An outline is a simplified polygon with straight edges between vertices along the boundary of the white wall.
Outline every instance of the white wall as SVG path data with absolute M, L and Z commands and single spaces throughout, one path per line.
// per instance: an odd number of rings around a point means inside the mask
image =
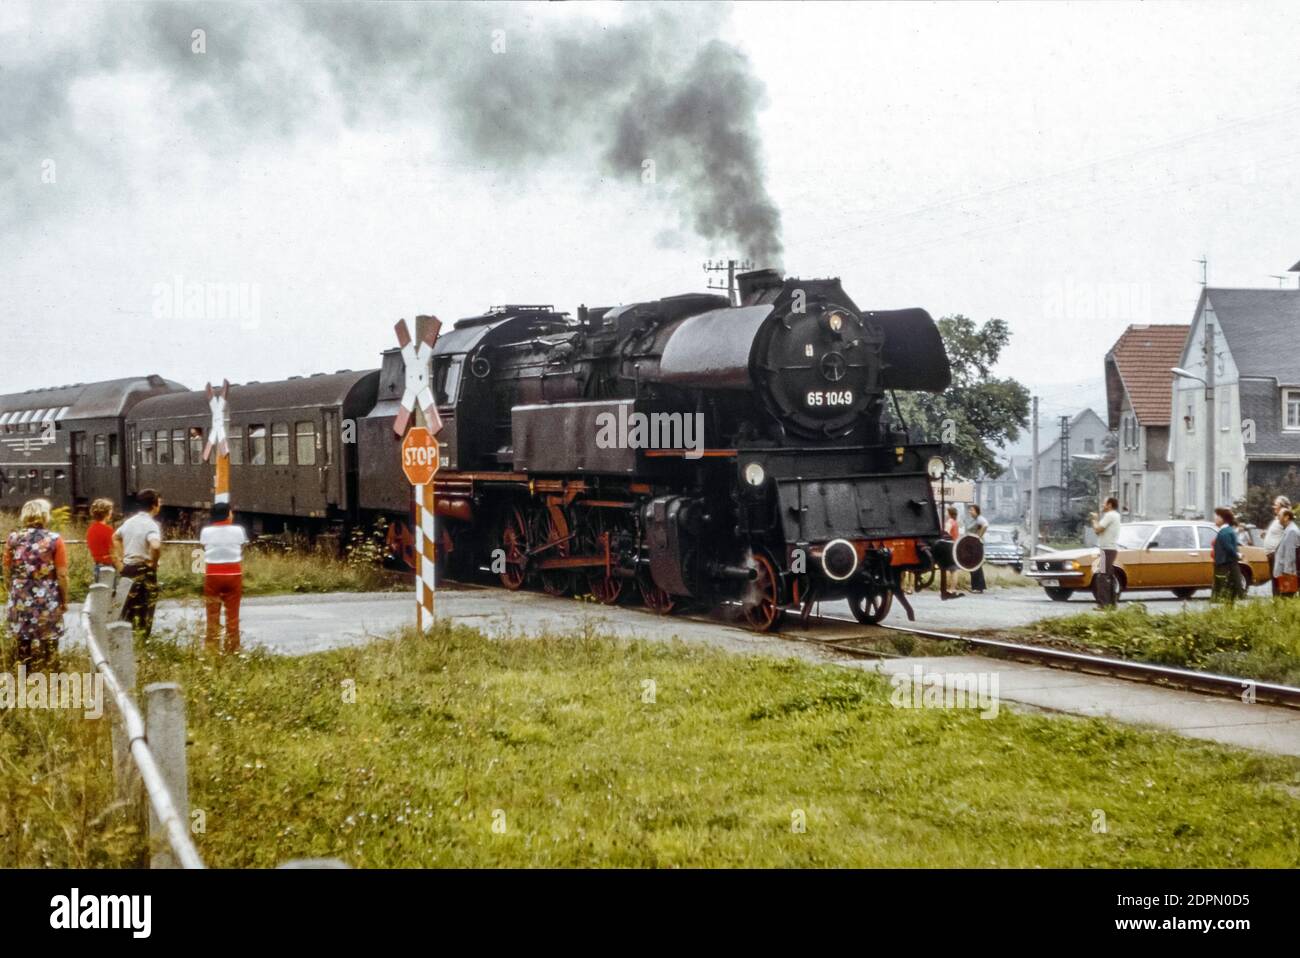
M 1173 412 L 1171 423 L 1169 459 L 1173 465 L 1173 497 L 1175 514 L 1182 516 L 1208 515 L 1215 506 L 1228 505 L 1246 493 L 1246 458 L 1241 436 L 1241 412 L 1237 369 L 1208 301 L 1194 319 L 1180 366 L 1197 376 L 1205 379 L 1204 334 L 1207 319 L 1214 323 L 1215 373 L 1215 409 L 1210 422 L 1206 423 L 1205 388 L 1200 382 L 1176 376 L 1172 388 Z M 1208 427 L 1213 438 L 1215 451 L 1216 501 L 1206 507 L 1202 500 L 1205 494 L 1205 439 Z M 1184 421 L 1189 401 L 1195 408 L 1195 429 L 1189 433 Z M 1220 480 L 1218 476 L 1224 469 L 1229 472 L 1229 490 L 1226 498 L 1219 492 Z M 1227 430 L 1220 427 L 1220 404 L 1226 400 L 1229 405 Z M 1188 501 L 1187 472 L 1195 470 L 1195 495 Z

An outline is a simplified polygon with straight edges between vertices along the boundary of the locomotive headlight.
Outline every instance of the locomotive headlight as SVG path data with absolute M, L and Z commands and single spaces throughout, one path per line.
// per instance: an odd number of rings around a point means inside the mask
M 759 487 L 764 483 L 766 476 L 762 465 L 757 462 L 751 462 L 744 467 L 743 474 L 745 481 L 750 485 L 754 487 Z
M 828 318 L 828 324 L 831 330 L 835 332 L 841 331 L 843 324 L 843 315 L 838 312 L 832 312 Z
M 942 478 L 946 471 L 946 465 L 943 459 L 939 456 L 935 456 L 930 458 L 927 464 L 927 472 L 930 478 L 934 480 L 938 480 Z

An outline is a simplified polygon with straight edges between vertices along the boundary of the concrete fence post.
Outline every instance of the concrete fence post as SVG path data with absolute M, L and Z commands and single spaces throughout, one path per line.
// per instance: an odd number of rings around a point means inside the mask
M 121 711 L 110 696 L 109 711 L 112 722 L 111 729 L 114 787 L 115 801 L 126 804 L 128 821 L 139 821 L 143 803 L 143 787 L 139 772 L 131 754 L 131 743 Z M 128 622 L 112 622 L 105 629 L 107 636 L 100 644 L 109 665 L 128 694 L 133 694 L 137 683 L 133 630 Z
M 185 705 L 180 686 L 176 683 L 164 682 L 145 686 L 146 710 L 146 739 L 149 749 L 154 755 L 180 821 L 188 826 L 189 816 Z M 151 856 L 150 868 L 177 868 L 178 864 L 169 844 L 166 830 L 151 805 L 149 811 L 149 830 L 150 848 L 157 849 Z
M 111 591 L 107 585 L 99 584 L 92 584 L 88 589 L 83 608 L 89 627 L 98 640 L 103 638 L 103 628 L 106 624 L 111 600 Z

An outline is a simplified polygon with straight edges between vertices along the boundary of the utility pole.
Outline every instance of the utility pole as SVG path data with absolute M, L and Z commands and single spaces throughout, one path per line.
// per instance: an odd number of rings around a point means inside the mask
M 1062 414 L 1059 418 L 1060 430 L 1060 484 L 1062 491 L 1062 516 L 1067 511 L 1069 495 L 1070 461 L 1069 449 L 1070 427 L 1070 417 Z
M 1205 314 L 1204 347 L 1204 357 L 1206 366 L 1205 389 L 1205 462 L 1206 476 L 1205 480 L 1206 500 L 1203 509 L 1203 517 L 1208 518 L 1212 517 L 1216 499 L 1215 450 L 1215 442 L 1217 435 L 1217 423 L 1215 417 L 1215 324 L 1209 317 L 1213 315 L 1207 300 Z
M 707 272 L 720 272 L 725 270 L 727 274 L 726 286 L 709 283 L 707 288 L 718 290 L 726 290 L 731 306 L 738 306 L 738 297 L 735 282 L 735 276 L 738 269 L 744 271 L 754 269 L 754 264 L 750 261 L 738 261 L 732 258 L 726 261 L 708 261 L 703 264 L 703 269 Z
M 1036 394 L 1032 399 L 1032 449 L 1029 529 L 1030 535 L 1030 556 L 1034 555 L 1039 539 L 1039 500 L 1038 496 L 1039 480 L 1039 398 Z

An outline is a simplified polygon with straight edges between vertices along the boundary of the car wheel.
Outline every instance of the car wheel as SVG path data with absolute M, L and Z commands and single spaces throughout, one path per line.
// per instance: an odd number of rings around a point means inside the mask
M 1023 565 L 1019 563 L 1012 564 L 1012 567 L 1017 575 L 1023 573 Z
M 1123 576 L 1117 571 L 1114 575 L 1114 601 L 1118 603 L 1124 593 L 1125 587 L 1125 581 Z M 1095 601 L 1101 603 L 1100 589 L 1101 575 L 1097 575 L 1092 578 L 1091 591 Z
M 1073 594 L 1074 590 L 1067 588 L 1051 587 L 1045 589 L 1046 594 L 1054 601 L 1068 601 Z
M 1185 600 L 1193 597 L 1197 591 L 1197 588 L 1187 587 L 1177 588 L 1172 590 L 1174 595 L 1178 598 Z

